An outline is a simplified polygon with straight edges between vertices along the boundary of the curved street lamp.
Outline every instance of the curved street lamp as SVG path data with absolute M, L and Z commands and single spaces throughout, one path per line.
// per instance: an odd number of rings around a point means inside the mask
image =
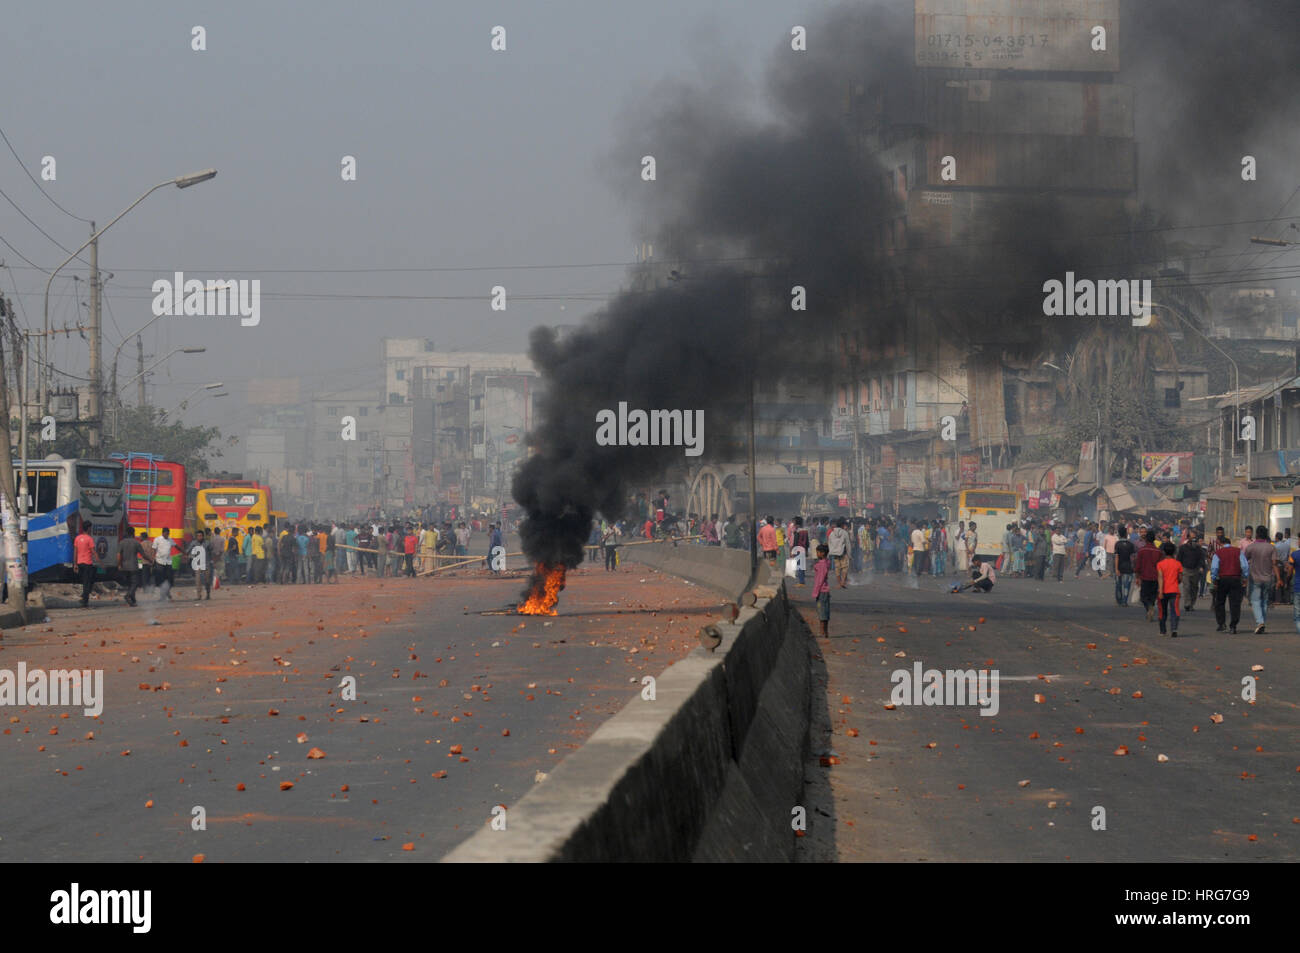
M 42 412 L 45 408 L 48 395 L 49 355 L 48 345 L 49 333 L 49 297 L 51 284 L 58 272 L 129 212 L 155 191 L 168 185 L 183 189 L 214 178 L 218 172 L 214 169 L 208 169 L 161 182 L 150 188 L 102 228 L 93 232 L 91 237 L 49 274 L 44 294 L 43 319 L 43 334 L 39 351 L 42 356 L 38 385 Z M 22 404 L 20 450 L 21 459 L 20 486 L 18 493 L 20 552 L 22 562 L 20 607 L 25 611 L 25 593 L 27 581 L 28 470 L 28 407 L 27 374 L 23 373 L 20 399 Z M 99 393 L 93 381 L 91 391 L 92 416 L 98 415 Z M 92 352 L 92 379 L 98 359 Z

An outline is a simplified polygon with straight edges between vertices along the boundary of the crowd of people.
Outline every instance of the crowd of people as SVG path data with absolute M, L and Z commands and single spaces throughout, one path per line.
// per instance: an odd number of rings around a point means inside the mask
M 301 523 L 281 526 L 278 531 L 268 524 L 242 531 L 237 527 L 196 530 L 192 537 L 176 540 L 165 527 L 153 538 L 145 530 L 119 541 L 117 573 L 127 605 L 136 605 L 138 591 L 156 591 L 158 600 L 171 600 L 178 574 L 187 569 L 192 573 L 196 599 L 210 599 L 213 586 L 280 584 L 317 584 L 335 582 L 343 575 L 365 576 L 368 569 L 373 575 L 414 578 L 468 555 L 474 530 L 466 520 L 454 525 L 449 520 L 440 525 L 416 523 L 386 525 L 368 522 Z M 86 608 L 95 579 L 94 541 L 84 526 L 74 540 L 74 556 L 82 588 L 81 605 Z M 487 527 L 489 552 L 503 543 L 500 525 L 492 522 Z M 498 565 L 488 562 L 492 571 L 499 571 Z
M 1250 608 L 1256 634 L 1266 633 L 1270 607 L 1291 605 L 1295 629 L 1300 634 L 1300 544 L 1289 527 L 1270 534 L 1267 527 L 1246 528 L 1241 539 L 1231 540 L 1219 526 L 1209 535 L 1189 520 L 1153 526 L 1136 519 L 1071 522 L 1029 518 L 1007 524 L 995 548 L 980 540 L 974 522 L 933 519 L 819 518 L 760 519 L 752 537 L 744 520 L 688 517 L 683 528 L 701 544 L 746 549 L 753 544 L 775 568 L 784 566 L 802 587 L 813 555 L 825 549 L 825 578 L 815 580 L 819 605 L 832 582 L 845 589 L 850 576 L 865 572 L 968 579 L 952 587 L 954 591 L 991 592 L 999 575 L 1063 583 L 1071 571 L 1076 578 L 1086 573 L 1113 580 L 1115 600 L 1119 606 L 1141 605 L 1149 622 L 1158 622 L 1162 632 L 1176 637 L 1183 614 L 1197 611 L 1197 603 L 1207 599 L 1219 632 L 1237 633 L 1244 601 Z M 614 565 L 612 550 L 630 528 L 622 522 L 598 525 L 594 538 L 604 544 L 608 569 Z M 650 539 L 659 537 L 662 519 L 651 513 L 634 534 Z

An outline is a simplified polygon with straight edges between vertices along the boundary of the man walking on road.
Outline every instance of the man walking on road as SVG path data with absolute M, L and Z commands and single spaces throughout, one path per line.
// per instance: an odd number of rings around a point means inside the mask
M 159 590 L 159 601 L 172 600 L 171 589 L 173 583 L 172 554 L 174 545 L 169 536 L 169 528 L 163 527 L 160 535 L 154 539 L 154 573 L 155 583 Z
M 1194 611 L 1195 603 L 1199 594 L 1200 584 L 1208 564 L 1207 557 L 1197 532 L 1192 530 L 1183 544 L 1178 547 L 1177 557 L 1184 570 L 1182 577 L 1182 601 L 1187 612 Z
M 1160 587 L 1159 610 L 1159 624 L 1161 634 L 1170 634 L 1173 639 L 1177 637 L 1180 618 L 1179 599 L 1182 578 L 1184 570 L 1181 563 L 1176 557 L 1176 548 L 1172 542 L 1165 542 L 1160 550 L 1164 556 L 1157 565 Z M 1167 627 L 1172 630 L 1167 632 Z
M 1159 601 L 1159 574 L 1158 567 L 1162 554 L 1156 544 L 1156 534 L 1154 530 L 1147 530 L 1144 540 L 1144 545 L 1136 552 L 1135 569 L 1141 588 L 1140 592 L 1142 604 L 1146 610 L 1146 621 L 1153 621 Z
M 118 564 L 119 572 L 126 584 L 127 588 L 124 600 L 129 607 L 137 605 L 136 592 L 139 584 L 140 566 L 140 559 L 143 554 L 141 539 L 147 539 L 146 531 L 141 531 L 139 540 L 135 535 L 129 535 L 121 540 L 118 551 Z
M 79 581 L 82 587 L 80 605 L 84 608 L 88 607 L 89 596 L 95 581 L 95 567 L 94 563 L 95 547 L 94 539 L 88 531 L 86 522 L 82 520 L 79 531 L 74 540 L 75 562 Z
M 1213 606 L 1218 632 L 1224 631 L 1226 602 L 1231 612 L 1230 634 L 1236 634 L 1240 616 L 1243 591 L 1243 576 L 1249 574 L 1249 567 L 1240 549 L 1229 541 L 1220 526 L 1217 547 L 1211 560 L 1211 576 L 1213 592 Z
M 1244 550 L 1243 555 L 1249 566 L 1251 584 L 1250 593 L 1251 606 L 1256 622 L 1255 634 L 1265 633 L 1266 614 L 1271 595 L 1275 587 L 1282 584 L 1281 571 L 1277 561 L 1277 552 L 1268 540 L 1267 527 L 1259 526 L 1255 532 L 1255 540 Z
M 1115 597 L 1118 605 L 1126 608 L 1129 604 L 1134 571 L 1133 559 L 1135 552 L 1134 544 L 1128 539 L 1127 527 L 1120 525 L 1114 547 L 1115 583 Z

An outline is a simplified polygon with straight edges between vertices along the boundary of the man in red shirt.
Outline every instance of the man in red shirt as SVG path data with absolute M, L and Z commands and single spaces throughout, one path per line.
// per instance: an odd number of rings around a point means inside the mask
M 775 565 L 777 550 L 776 532 L 771 522 L 771 516 L 766 521 L 761 523 L 757 536 L 758 546 L 770 564 Z
M 403 542 L 404 546 L 405 568 L 405 575 L 414 579 L 417 575 L 414 565 L 414 557 L 416 550 L 418 539 L 411 527 L 408 526 L 406 532 Z
M 74 540 L 74 555 L 77 574 L 82 587 L 81 607 L 87 608 L 90 593 L 95 581 L 95 567 L 94 563 L 95 545 L 93 537 L 88 533 L 84 520 L 80 525 L 80 529 Z
M 1153 621 L 1156 607 L 1159 600 L 1159 573 L 1157 567 L 1163 555 L 1155 545 L 1156 535 L 1155 530 L 1147 529 L 1144 538 L 1144 544 L 1138 551 L 1134 559 L 1135 570 L 1140 582 L 1140 599 L 1146 610 L 1146 618 L 1148 622 Z
M 1166 634 L 1167 622 L 1172 630 L 1168 633 L 1173 637 L 1177 637 L 1180 618 L 1179 599 L 1183 569 L 1182 563 L 1176 556 L 1176 548 L 1172 542 L 1165 542 L 1161 548 L 1164 557 L 1157 565 L 1160 585 L 1159 622 L 1161 634 Z

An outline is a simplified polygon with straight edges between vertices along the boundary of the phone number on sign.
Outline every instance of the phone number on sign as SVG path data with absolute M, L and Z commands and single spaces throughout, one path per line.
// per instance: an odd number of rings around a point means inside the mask
M 988 49 L 1023 47 L 1044 47 L 1048 45 L 1049 34 L 998 35 L 946 34 L 932 34 L 927 37 L 927 46 L 938 48 L 968 49 L 980 47 Z

